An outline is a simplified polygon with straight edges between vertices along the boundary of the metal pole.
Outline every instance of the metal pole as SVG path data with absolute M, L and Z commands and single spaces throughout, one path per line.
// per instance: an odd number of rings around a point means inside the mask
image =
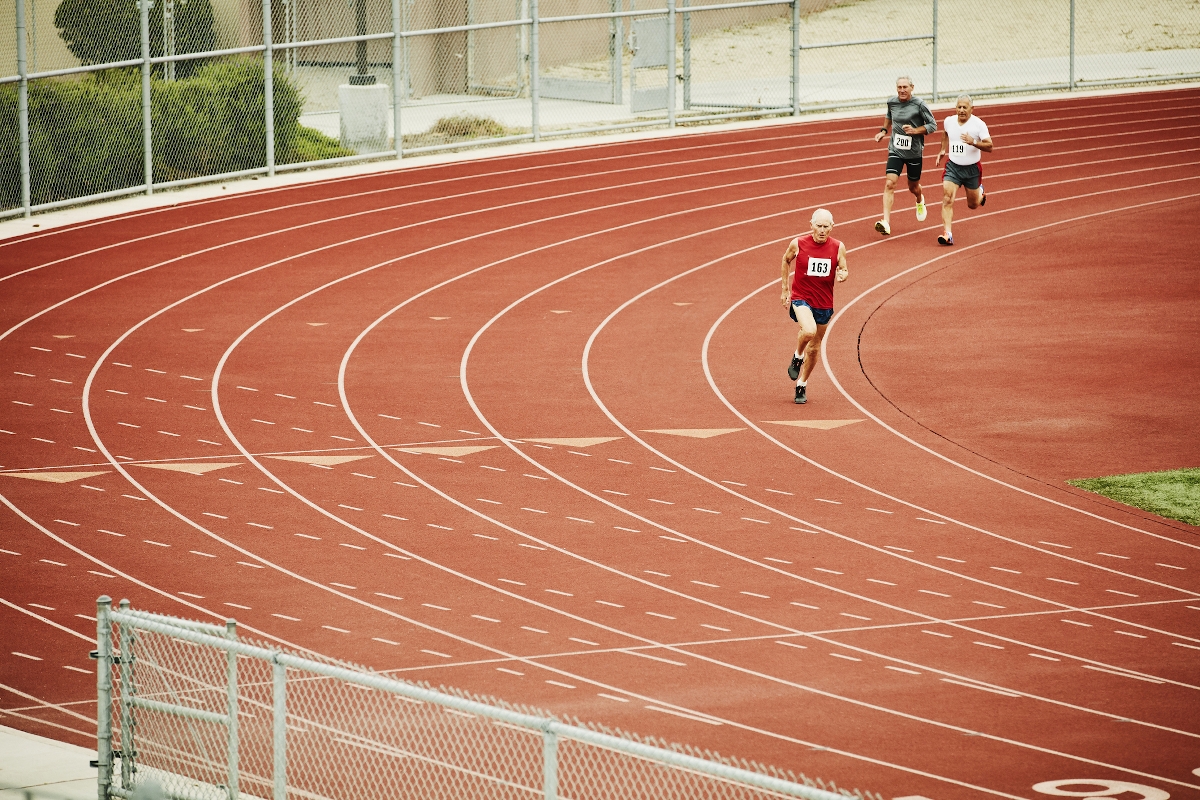
M 467 37 L 465 65 L 466 71 L 466 85 L 467 93 L 470 94 L 475 83 L 475 31 L 469 29 L 466 33 Z M 475 23 L 475 0 L 466 0 L 466 23 L 469 27 Z
M 169 57 L 176 55 L 174 15 L 174 0 L 163 0 L 163 42 L 164 50 L 163 55 Z M 163 63 L 164 71 L 164 81 L 175 81 L 175 62 L 169 61 Z
M 111 606 L 111 598 L 103 594 L 97 600 L 97 715 L 98 731 L 97 736 L 98 800 L 109 800 L 109 790 L 112 779 L 112 732 L 111 725 L 112 677 L 111 673 L 112 655 L 111 628 L 108 616 Z M 17 0 L 19 8 L 23 0 Z
M 133 708 L 131 701 L 137 692 L 133 682 L 133 667 L 134 661 L 132 635 L 128 625 L 118 624 L 119 642 L 119 660 L 120 710 L 121 726 L 120 731 L 122 788 L 130 788 L 133 780 L 135 754 Z M 131 603 L 126 599 L 122 599 L 119 604 L 119 609 L 126 612 Z
M 402 22 L 400 0 L 392 0 L 392 18 L 393 34 L 392 45 L 393 87 L 393 113 L 394 147 L 397 159 L 401 159 L 403 145 L 401 123 L 401 105 L 404 95 L 401 85 L 404 73 L 401 58 L 401 49 L 402 39 L 400 35 Z
M 142 66 L 141 73 L 142 83 L 143 159 L 145 190 L 147 195 L 153 194 L 153 163 L 151 85 L 151 74 L 149 36 L 149 10 L 153 0 L 139 0 Z
M 544 800 L 558 800 L 558 757 L 557 753 L 558 735 L 550 731 L 543 731 L 544 778 Z
M 799 33 L 800 13 L 799 0 L 792 0 L 791 12 L 792 16 L 792 41 L 791 46 L 792 70 L 792 110 L 793 116 L 800 116 L 800 104 L 799 100 L 800 92 L 800 38 Z
M 685 110 L 690 110 L 691 106 L 691 15 L 687 10 L 690 6 L 690 0 L 683 0 L 682 24 L 683 50 L 683 81 L 684 89 L 683 106 Z
M 227 784 L 228 800 L 238 800 L 239 793 L 238 782 L 239 778 L 238 757 L 238 681 L 237 654 L 229 650 L 227 654 L 227 714 L 229 719 L 227 752 L 228 768 L 228 780 Z M 226 623 L 226 639 L 236 639 L 236 622 L 230 618 Z
M 540 142 L 539 101 L 539 11 L 538 0 L 530 0 L 531 21 L 530 38 L 530 76 L 531 98 L 531 122 L 533 142 Z
M 274 755 L 273 774 L 274 779 L 273 800 L 287 800 L 286 773 L 287 758 L 286 749 L 286 667 L 276 662 L 273 666 L 273 751 Z
M 267 175 L 272 177 L 275 173 L 276 160 L 275 145 L 274 95 L 273 76 L 273 41 L 271 0 L 262 0 L 264 55 L 264 109 L 266 160 Z
M 18 89 L 18 104 L 20 152 L 21 192 L 23 215 L 28 218 L 31 214 L 30 159 L 27 64 L 26 55 L 25 0 L 15 0 L 16 6 L 17 65 L 20 79 Z
M 1069 90 L 1073 91 L 1075 87 L 1075 25 L 1076 21 L 1075 10 L 1075 0 L 1070 0 L 1069 44 Z
M 932 5 L 933 18 L 932 19 L 932 97 L 934 101 L 938 101 L 938 81 L 937 83 L 938 72 L 938 0 L 933 0 Z
M 676 48 L 676 0 L 668 0 L 667 59 L 668 63 L 667 80 L 667 95 L 668 127 L 673 129 L 676 124 L 676 60 L 675 56 Z
M 618 18 L 614 17 L 609 20 L 610 31 L 609 52 L 610 60 L 610 77 L 612 85 L 612 104 L 617 105 L 622 105 L 623 81 L 623 59 L 622 26 Z M 618 0 L 610 0 L 610 12 L 618 12 Z

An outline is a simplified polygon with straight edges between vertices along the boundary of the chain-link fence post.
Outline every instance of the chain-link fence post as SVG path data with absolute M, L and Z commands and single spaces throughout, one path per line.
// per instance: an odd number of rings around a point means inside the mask
M 18 95 L 19 138 L 21 185 L 21 200 L 24 217 L 29 217 L 31 213 L 30 162 L 27 62 L 26 49 L 25 0 L 16 0 L 16 33 L 17 63 L 19 79 Z
M 1076 26 L 1075 5 L 1075 0 L 1070 0 L 1069 39 L 1069 75 L 1068 90 L 1073 91 L 1075 87 L 1075 30 Z
M 286 667 L 275 660 L 273 666 L 273 800 L 287 800 L 286 772 L 287 768 L 286 737 Z
M 531 99 L 531 123 L 533 142 L 540 142 L 539 108 L 539 7 L 538 0 L 530 0 L 531 27 L 530 32 L 530 77 Z
M 800 39 L 799 35 L 800 25 L 800 11 L 799 0 L 792 0 L 791 7 L 791 73 L 792 87 L 791 99 L 793 116 L 800 116 Z
M 683 100 L 683 107 L 685 111 L 691 109 L 691 25 L 692 21 L 691 14 L 687 10 L 690 6 L 690 0 L 682 0 L 682 40 L 683 52 L 682 56 L 684 93 Z
M 932 99 L 936 102 L 938 99 L 938 59 L 939 53 L 938 49 L 939 39 L 938 32 L 939 28 L 938 19 L 938 0 L 932 0 L 932 61 L 931 65 L 932 77 L 931 87 L 932 91 Z
M 137 0 L 140 11 L 141 63 L 143 146 L 143 162 L 145 189 L 147 195 L 153 194 L 153 160 L 150 47 L 149 22 L 149 10 L 154 0 Z
M 112 656 L 111 625 L 108 617 L 111 606 L 111 598 L 103 594 L 97 600 L 97 722 L 98 726 L 97 739 L 97 761 L 98 773 L 97 794 L 98 800 L 109 800 L 109 789 L 112 778 L 112 733 L 111 704 L 112 678 L 111 674 Z M 17 0 L 19 7 L 25 0 Z
M 262 0 L 264 58 L 264 98 L 266 165 L 268 177 L 275 175 L 275 131 L 274 108 L 273 56 L 274 46 L 273 41 L 271 0 Z
M 237 654 L 231 650 L 226 652 L 227 668 L 227 713 L 228 717 L 227 740 L 228 780 L 227 786 L 228 800 L 238 800 L 239 793 L 238 740 L 238 673 Z M 236 641 L 236 620 L 227 619 L 225 638 Z
M 543 730 L 543 786 L 544 800 L 558 800 L 558 735 L 550 730 Z
M 400 0 L 392 0 L 391 7 L 393 37 L 392 42 L 392 70 L 394 146 L 396 158 L 401 160 L 403 146 L 401 124 L 401 103 L 404 95 L 401 88 L 402 82 L 402 76 L 406 74 L 401 65 L 402 21 Z
M 133 708 L 133 699 L 137 692 L 133 682 L 134 659 L 133 646 L 133 633 L 129 626 L 118 623 L 119 660 L 121 721 L 120 742 L 122 789 L 131 789 L 134 778 L 135 750 Z M 121 611 L 128 611 L 130 607 L 130 600 L 122 599 L 118 606 Z
M 668 128 L 674 128 L 676 124 L 676 23 L 676 0 L 668 0 L 667 27 L 667 45 L 668 49 L 667 66 L 667 112 Z

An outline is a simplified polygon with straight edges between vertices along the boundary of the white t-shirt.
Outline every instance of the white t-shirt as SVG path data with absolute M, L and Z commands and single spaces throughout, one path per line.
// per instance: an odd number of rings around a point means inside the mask
M 961 126 L 958 121 L 956 114 L 945 119 L 944 130 L 948 137 L 949 147 L 949 159 L 959 165 L 969 165 L 977 163 L 981 160 L 982 151 L 978 148 L 961 140 L 961 134 L 965 132 L 977 140 L 991 138 L 986 125 L 981 119 L 973 115 Z

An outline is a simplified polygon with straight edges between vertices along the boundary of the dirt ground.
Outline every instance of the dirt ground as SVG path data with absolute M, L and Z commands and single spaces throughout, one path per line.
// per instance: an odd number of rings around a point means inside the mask
M 1067 55 L 1069 50 L 1070 0 L 999 0 L 981 10 L 979 0 L 938 0 L 939 64 L 1020 60 Z M 1076 3 L 1076 55 L 1088 55 L 1191 48 L 1200 48 L 1200 0 L 1143 0 L 1133 5 L 1124 0 L 1090 0 Z M 707 13 L 727 15 L 730 25 L 692 40 L 692 71 L 697 81 L 790 74 L 791 31 L 789 14 L 752 25 L 737 25 L 735 9 Z M 927 34 L 933 29 L 932 3 L 907 0 L 853 0 L 800 18 L 800 40 L 802 45 Z M 800 68 L 803 73 L 858 71 L 890 63 L 908 63 L 915 67 L 929 65 L 932 53 L 929 41 L 906 42 L 802 51 Z M 597 78 L 607 74 L 607 62 L 568 64 L 548 71 L 552 76 Z

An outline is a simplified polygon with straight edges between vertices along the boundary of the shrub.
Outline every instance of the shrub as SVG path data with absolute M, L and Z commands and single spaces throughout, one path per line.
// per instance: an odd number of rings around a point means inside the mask
M 63 0 L 55 12 L 55 24 L 68 49 L 85 65 L 117 62 L 141 57 L 140 16 L 136 0 Z M 210 0 L 175 0 L 176 52 L 180 54 L 215 50 L 216 42 L 213 13 Z M 151 56 L 164 55 L 163 16 L 165 12 L 165 0 L 156 0 L 150 14 L 149 35 Z M 202 60 L 176 61 L 176 77 L 187 78 L 202 66 Z M 161 66 L 154 68 L 161 73 Z
M 137 71 L 112 71 L 118 73 L 99 80 L 90 74 L 81 79 L 33 81 L 29 86 L 32 203 L 37 204 L 139 185 L 144 181 L 141 114 L 141 89 Z M 259 168 L 265 165 L 264 77 L 260 60 L 240 58 L 211 62 L 183 81 L 153 81 L 151 106 L 154 141 L 154 180 L 160 182 Z M 297 90 L 278 69 L 274 78 L 275 149 L 278 164 L 331 156 L 329 139 L 303 131 L 297 120 L 303 103 Z M 0 86 L 0 203 L 11 206 L 20 203 L 17 103 L 16 86 Z M 350 154 L 338 148 L 336 155 Z

